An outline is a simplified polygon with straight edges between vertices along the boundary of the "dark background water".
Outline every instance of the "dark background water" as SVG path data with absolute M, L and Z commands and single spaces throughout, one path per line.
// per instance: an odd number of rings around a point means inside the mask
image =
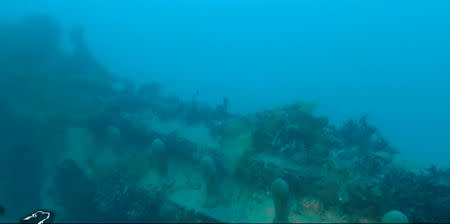
M 157 80 L 167 85 L 168 90 L 189 99 L 198 89 L 201 100 L 214 104 L 220 103 L 223 96 L 229 97 L 231 111 L 242 113 L 252 112 L 299 100 L 310 100 L 319 104 L 319 113 L 327 115 L 336 122 L 366 114 L 400 150 L 404 157 L 425 163 L 449 164 L 450 146 L 450 70 L 450 2 L 445 0 L 420 1 L 414 0 L 327 1 L 323 0 L 288 1 L 184 0 L 136 0 L 132 1 L 114 0 L 5 0 L 0 3 L 0 19 L 14 19 L 24 15 L 37 14 L 50 14 L 59 20 L 65 29 L 69 30 L 79 25 L 85 25 L 87 41 L 92 50 L 103 63 L 115 73 L 138 80 Z

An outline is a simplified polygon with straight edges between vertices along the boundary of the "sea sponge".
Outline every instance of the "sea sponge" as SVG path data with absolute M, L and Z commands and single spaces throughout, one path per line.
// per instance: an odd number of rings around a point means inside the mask
M 229 173 L 234 174 L 246 169 L 246 168 L 241 166 L 241 163 L 251 151 L 254 151 L 253 142 L 253 134 L 252 127 L 249 120 L 246 118 L 241 118 L 228 122 L 224 126 L 223 133 L 220 139 L 220 148 L 223 153 L 223 157 L 226 171 Z
M 166 150 L 166 146 L 164 142 L 158 138 L 157 138 L 153 140 L 151 147 L 151 154 L 154 160 L 153 160 L 156 164 L 157 169 L 161 179 L 166 179 L 168 174 L 168 158 Z
M 275 216 L 273 222 L 276 223 L 287 223 L 288 221 L 288 213 L 289 213 L 288 209 L 289 189 L 289 185 L 283 179 L 279 178 L 278 178 L 272 182 L 271 189 L 275 210 Z
M 203 156 L 200 161 L 200 166 L 203 174 L 206 180 L 206 186 L 208 194 L 214 193 L 215 186 L 216 184 L 217 170 L 216 165 L 213 160 L 210 156 Z
M 396 210 L 392 210 L 388 212 L 382 217 L 382 223 L 408 223 L 409 221 L 406 215 L 400 211 Z
M 204 206 L 207 207 L 214 207 L 217 205 L 219 194 L 218 195 L 219 189 L 218 178 L 216 165 L 213 159 L 209 156 L 206 155 L 201 158 L 200 163 L 200 168 L 203 175 L 205 179 L 206 194 L 206 198 Z

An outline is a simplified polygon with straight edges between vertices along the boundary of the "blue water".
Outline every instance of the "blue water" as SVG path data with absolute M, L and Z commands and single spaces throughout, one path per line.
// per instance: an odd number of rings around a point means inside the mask
M 0 18 L 12 19 L 31 14 L 51 14 L 68 30 L 78 25 L 85 25 L 87 42 L 97 58 L 116 74 L 139 80 L 157 80 L 167 85 L 167 90 L 189 99 L 198 90 L 200 100 L 215 104 L 220 103 L 223 96 L 229 97 L 231 111 L 242 113 L 254 112 L 299 100 L 309 100 L 318 103 L 320 112 L 328 116 L 336 123 L 365 114 L 406 157 L 421 162 L 448 165 L 450 156 L 450 105 L 448 101 L 450 91 L 450 2 L 443 0 L 422 1 L 414 0 L 327 1 L 321 0 L 288 1 L 186 0 L 137 0 L 133 1 L 103 0 L 5 0 L 0 3 Z
M 288 220 L 294 222 L 374 222 L 378 221 L 449 222 L 450 196 L 450 35 L 450 1 L 433 1 L 399 0 L 356 1 L 292 0 L 281 1 L 193 0 L 2 0 L 0 4 L 0 185 L 0 221 L 14 222 L 38 207 L 57 215 L 57 221 L 154 222 L 229 220 L 264 222 Z M 298 104 L 300 100 L 319 105 L 313 116 L 308 112 L 311 104 Z M 147 82 L 156 81 L 164 86 L 164 94 L 160 94 L 158 84 Z

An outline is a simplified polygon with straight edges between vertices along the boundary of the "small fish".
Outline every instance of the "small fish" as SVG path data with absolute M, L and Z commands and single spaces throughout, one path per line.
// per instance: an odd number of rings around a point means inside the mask
M 4 207 L 0 205 L 0 216 L 3 215 L 4 215 L 5 211 Z

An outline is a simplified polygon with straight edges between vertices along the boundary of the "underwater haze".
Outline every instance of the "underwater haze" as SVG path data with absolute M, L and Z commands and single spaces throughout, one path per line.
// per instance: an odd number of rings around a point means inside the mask
M 448 165 L 450 160 L 450 104 L 448 100 L 450 93 L 450 2 L 442 0 L 428 1 L 415 0 L 411 1 L 358 1 L 354 0 L 336 1 L 267 1 L 153 0 L 149 1 L 55 0 L 19 0 L 2 2 L 1 15 L 10 18 L 22 15 L 35 14 L 47 14 L 53 16 L 67 28 L 81 25 L 85 26 L 87 42 L 98 59 L 115 73 L 138 80 L 156 80 L 164 84 L 168 90 L 189 99 L 198 90 L 200 100 L 219 105 L 224 96 L 230 99 L 230 111 L 241 113 L 248 113 L 299 100 L 307 100 L 317 103 L 321 112 L 337 122 L 366 114 L 407 157 L 423 165 L 431 162 Z
M 323 112 L 338 121 L 366 113 L 409 158 L 433 161 L 448 165 L 450 142 L 450 105 L 447 99 L 450 94 L 450 17 L 446 14 L 450 9 L 450 3 L 444 0 L 430 1 L 289 1 L 187 1 L 180 0 L 125 1 L 85 1 L 19 0 L 2 2 L 7 5 L 1 9 L 4 16 L 25 15 L 31 13 L 45 13 L 54 16 L 67 27 L 81 24 L 86 27 L 86 38 L 97 57 L 116 73 L 137 79 L 154 79 L 162 82 L 172 91 L 189 98 L 198 89 L 200 93 L 200 99 L 212 103 L 218 103 L 224 95 L 230 99 L 232 112 L 251 112 L 300 99 L 317 102 Z
M 57 222 L 254 222 L 258 223 L 333 222 L 450 222 L 450 12 L 450 0 L 369 0 L 365 1 L 287 0 L 132 0 L 2 0 L 0 4 L 0 173 L 0 221 L 14 221 L 34 210 L 47 209 L 56 213 Z

